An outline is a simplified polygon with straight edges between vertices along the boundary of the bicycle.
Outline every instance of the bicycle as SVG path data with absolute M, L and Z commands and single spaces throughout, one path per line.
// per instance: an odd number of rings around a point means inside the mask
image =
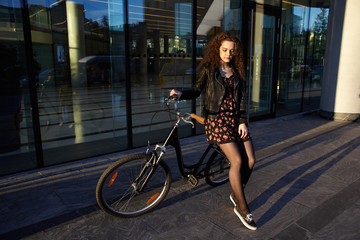
M 111 165 L 103 172 L 98 181 L 96 189 L 96 199 L 99 207 L 107 213 L 120 217 L 135 217 L 147 213 L 155 208 L 166 196 L 170 188 L 171 182 L 171 173 L 169 168 L 163 160 L 164 155 L 169 145 L 173 146 L 175 150 L 179 169 L 182 176 L 189 181 L 192 186 L 196 186 L 201 178 L 205 178 L 206 183 L 212 186 L 218 186 L 229 181 L 228 172 L 229 174 L 230 163 L 217 144 L 209 144 L 197 163 L 190 165 L 184 164 L 178 134 L 178 128 L 181 122 L 191 124 L 194 128 L 194 123 L 190 120 L 192 118 L 204 125 L 204 118 L 192 113 L 181 113 L 178 108 L 178 102 L 177 98 L 171 97 L 165 101 L 167 106 L 174 103 L 177 120 L 171 129 L 163 144 L 158 144 L 152 149 L 148 146 L 145 154 L 132 154 L 124 157 L 118 160 Z M 212 152 L 206 163 L 203 160 Z

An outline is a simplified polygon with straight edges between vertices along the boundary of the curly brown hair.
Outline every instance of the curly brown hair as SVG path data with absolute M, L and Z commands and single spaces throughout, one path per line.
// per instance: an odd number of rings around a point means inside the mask
M 228 40 L 226 41 L 231 41 L 235 43 L 234 56 L 230 62 L 230 66 L 238 71 L 241 77 L 245 80 L 245 66 L 243 52 L 243 48 L 240 40 L 237 36 L 230 32 L 221 32 L 214 37 L 204 48 L 205 52 L 204 57 L 200 63 L 200 67 L 207 67 L 212 71 L 219 67 L 220 61 L 221 61 L 219 49 L 223 41 Z

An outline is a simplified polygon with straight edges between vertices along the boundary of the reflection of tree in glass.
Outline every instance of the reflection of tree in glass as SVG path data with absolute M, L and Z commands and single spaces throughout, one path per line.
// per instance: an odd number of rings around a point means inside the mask
M 321 56 L 325 56 L 326 40 L 327 33 L 328 19 L 328 9 L 322 8 L 321 7 L 321 12 L 317 15 L 313 24 L 313 29 L 315 36 L 316 44 L 315 48 L 317 49 L 317 53 Z

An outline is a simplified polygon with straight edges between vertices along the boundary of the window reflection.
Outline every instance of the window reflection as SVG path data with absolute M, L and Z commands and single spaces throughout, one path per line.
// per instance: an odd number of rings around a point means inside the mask
M 319 107 L 320 102 L 322 70 L 324 64 L 323 60 L 325 55 L 326 35 L 328 12 L 328 1 L 324 1 L 313 7 L 308 7 L 299 1 L 283 1 L 283 5 L 281 30 L 279 78 L 277 89 L 278 103 L 277 115 L 281 115 L 303 111 L 307 111 L 315 109 Z
M 324 61 L 326 45 L 326 41 L 328 21 L 328 9 L 312 7 L 310 10 L 310 20 L 309 24 L 308 45 L 306 54 L 307 58 L 306 64 L 308 68 L 306 75 L 304 87 L 304 111 L 312 110 L 318 108 L 320 105 L 321 89 L 321 85 L 323 73 Z
M 56 154 L 57 149 L 71 150 L 87 148 L 87 151 L 78 156 L 69 155 L 65 156 L 66 161 L 82 157 L 90 156 L 109 150 L 92 148 L 90 146 L 107 139 L 113 148 L 119 148 L 119 145 L 114 144 L 112 139 L 116 124 L 117 130 L 125 129 L 124 110 L 115 120 L 122 119 L 121 123 L 113 121 L 113 95 L 112 87 L 124 80 L 124 68 L 118 67 L 123 65 L 124 61 L 120 53 L 113 57 L 110 50 L 110 40 L 120 41 L 117 34 L 109 34 L 111 29 L 116 30 L 124 21 L 114 23 L 114 19 L 119 19 L 115 14 L 120 12 L 123 20 L 122 9 L 122 4 L 114 4 L 110 15 L 107 2 L 101 1 L 55 1 L 51 3 L 47 1 L 35 1 L 29 1 L 30 22 L 32 30 L 32 42 L 34 58 L 39 65 L 39 74 L 37 88 L 40 124 L 44 153 L 45 164 L 51 164 L 65 161 Z M 121 104 L 121 99 L 117 97 L 114 106 L 125 108 L 125 104 Z M 112 28 L 110 28 L 109 16 L 115 16 L 112 23 Z M 124 90 L 118 90 L 114 95 L 123 95 Z M 119 64 L 114 68 L 112 63 Z M 112 82 L 112 77 L 117 80 Z
M 24 34 L 22 14 L 19 1 L 4 1 L 0 3 L 0 24 L 1 28 L 0 47 L 0 82 L 0 130 L 1 134 L 0 143 L 0 175 L 2 175 L 36 167 L 36 158 L 34 150 L 34 136 L 32 131 L 32 113 L 30 104 L 29 85 L 26 68 L 26 57 L 24 45 Z M 39 70 L 38 64 L 35 64 L 35 73 Z
M 167 114 L 160 114 L 150 122 L 155 111 L 157 111 L 168 95 L 170 89 L 175 88 L 191 87 L 191 74 L 188 73 L 191 69 L 191 48 L 192 32 L 191 28 L 192 16 L 192 10 L 191 1 L 130 1 L 129 6 L 130 42 L 131 70 L 130 68 L 131 88 L 132 118 L 134 138 L 134 147 L 148 143 L 143 134 L 148 132 L 150 123 L 152 126 L 151 141 L 160 140 L 163 135 L 168 131 L 169 121 Z M 190 107 L 190 103 L 185 103 L 185 109 Z M 184 134 L 190 134 L 190 131 Z
M 159 1 L 136 0 L 128 2 L 128 19 L 125 18 L 123 1 L 73 0 L 28 0 L 29 16 L 36 86 L 30 89 L 25 50 L 22 11 L 19 1 L 7 1 L 0 3 L 0 21 L 2 32 L 0 46 L 2 56 L 10 56 L 1 60 L 1 84 L 2 112 L 0 116 L 8 141 L 2 142 L 1 162 L 13 163 L 15 171 L 36 167 L 34 140 L 34 125 L 39 124 L 45 165 L 83 158 L 147 144 L 144 135 L 152 126 L 152 143 L 161 139 L 168 129 L 169 123 L 167 114 L 157 116 L 150 122 L 154 112 L 162 108 L 162 104 L 172 88 L 186 89 L 192 86 L 193 61 L 192 57 L 193 37 L 192 22 L 196 18 L 196 41 L 194 50 L 196 63 L 201 62 L 204 46 L 220 31 L 234 31 L 240 36 L 248 35 L 248 75 L 251 83 L 247 85 L 251 103 L 251 117 L 269 114 L 272 110 L 272 83 L 277 81 L 277 116 L 316 108 L 319 104 L 325 49 L 329 1 L 283 0 L 264 0 L 248 1 L 232 0 L 196 1 L 196 16 L 193 16 L 193 1 L 187 0 Z M 199 97 L 193 107 L 191 101 L 181 102 L 183 111 L 201 113 L 202 101 Z M 34 102 L 30 104 L 30 91 L 37 95 L 39 123 L 33 122 Z M 255 10 L 252 36 L 247 26 L 251 26 L 250 9 Z M 279 40 L 277 44 L 277 20 L 282 13 Z M 191 127 L 186 127 L 180 131 L 183 136 L 191 136 Z M 129 22 L 129 32 L 125 32 L 124 22 Z M 279 52 L 278 70 L 274 58 Z M 134 142 L 129 143 L 129 132 Z M 131 66 L 126 68 L 127 59 Z M 198 133 L 202 132 L 201 128 L 197 128 Z

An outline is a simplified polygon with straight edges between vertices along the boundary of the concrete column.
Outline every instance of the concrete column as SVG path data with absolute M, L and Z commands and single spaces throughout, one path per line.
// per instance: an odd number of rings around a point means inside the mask
M 253 62 L 254 62 L 253 68 L 252 87 L 252 92 L 251 96 L 252 98 L 252 102 L 259 103 L 260 103 L 261 78 L 262 61 L 263 53 L 263 47 L 264 43 L 263 42 L 264 14 L 262 13 L 255 12 L 255 17 L 254 24 L 255 22 L 254 43 L 254 54 L 253 58 L 254 58 Z
M 83 5 L 78 4 L 72 0 L 66 1 L 67 24 L 68 32 L 69 54 L 71 77 L 72 87 L 79 87 L 86 84 L 86 77 L 83 82 L 80 78 L 80 72 L 83 70 L 79 68 L 81 67 L 78 61 L 85 56 L 85 46 L 84 23 L 84 12 Z M 84 75 L 86 76 L 86 70 Z
M 78 4 L 72 0 L 68 0 L 66 3 L 67 23 L 68 33 L 69 50 L 69 54 L 71 77 L 71 84 L 73 88 L 77 88 L 82 86 L 86 86 L 87 84 L 86 74 L 86 66 L 81 66 L 79 62 L 81 58 L 85 57 L 85 45 L 84 22 L 84 12 L 83 5 Z M 72 97 L 73 109 L 74 126 L 75 138 L 75 143 L 80 143 L 84 141 L 83 136 L 83 124 L 82 119 L 80 99 L 78 95 L 74 94 Z M 82 80 L 80 74 L 81 72 L 85 73 Z M 85 68 L 85 69 L 81 69 L 81 67 Z
M 360 11 L 360 1 L 356 0 L 331 0 L 330 7 L 326 49 L 321 101 L 320 106 L 322 116 L 336 120 L 347 120 L 351 121 L 359 117 L 360 113 L 360 70 L 358 58 L 360 55 L 360 28 L 356 26 L 360 19 L 359 13 Z

